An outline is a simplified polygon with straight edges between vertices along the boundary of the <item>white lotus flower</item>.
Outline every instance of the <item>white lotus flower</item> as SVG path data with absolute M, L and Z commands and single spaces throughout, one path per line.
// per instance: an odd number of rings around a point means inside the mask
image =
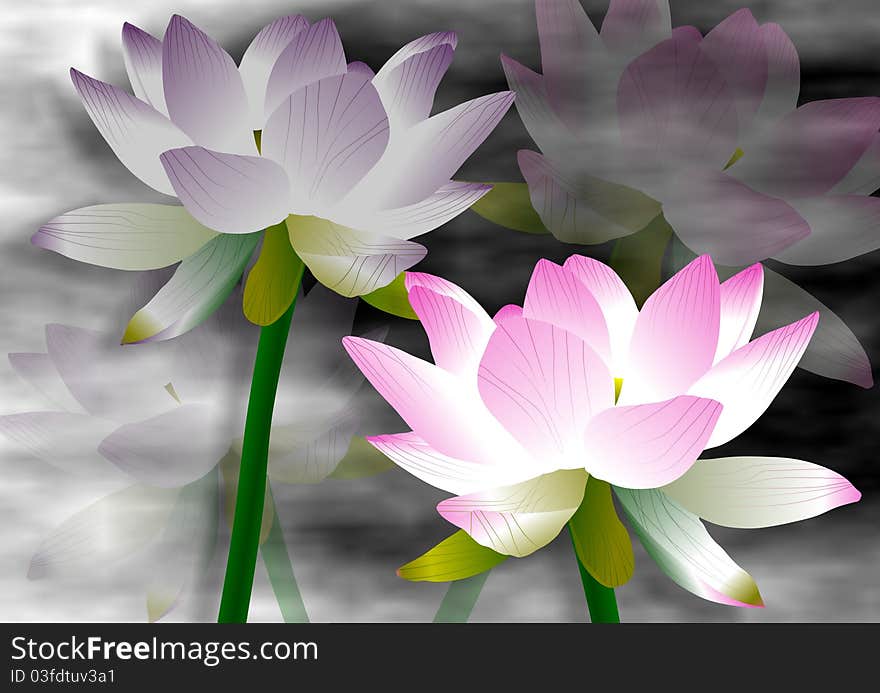
M 31 560 L 31 577 L 71 570 L 95 570 L 129 556 L 138 561 L 147 584 L 150 620 L 161 617 L 188 592 L 215 549 L 219 505 L 224 497 L 229 518 L 233 509 L 248 376 L 257 330 L 243 319 L 235 302 L 229 302 L 200 327 L 175 341 L 134 348 L 121 346 L 112 335 L 57 324 L 46 327 L 47 353 L 10 353 L 11 367 L 52 403 L 52 409 L 0 416 L 0 433 L 35 456 L 69 473 L 104 479 L 118 477 L 125 486 L 68 518 L 45 539 Z M 316 284 L 297 308 L 303 329 L 291 336 L 298 352 L 310 358 L 286 360 L 273 424 L 269 466 L 270 479 L 284 483 L 315 483 L 331 475 L 347 453 L 360 424 L 350 402 L 364 380 L 340 349 L 326 349 L 350 331 L 355 305 Z M 223 469 L 224 482 L 221 486 L 218 465 Z
M 344 296 L 363 295 L 383 286 L 424 257 L 427 249 L 409 239 L 432 230 L 460 214 L 490 189 L 488 185 L 454 182 L 450 178 L 494 128 L 513 102 L 513 92 L 488 94 L 429 118 L 435 91 L 452 58 L 457 36 L 449 31 L 426 35 L 401 48 L 376 75 L 363 62 L 348 63 L 334 23 L 329 18 L 311 25 L 300 15 L 283 17 L 266 26 L 251 43 L 239 65 L 214 41 L 183 17 L 173 16 L 161 41 L 127 23 L 123 31 L 125 62 L 135 96 L 72 69 L 73 82 L 91 118 L 122 163 L 154 190 L 178 197 L 184 206 L 129 204 L 99 205 L 71 211 L 48 222 L 32 237 L 35 244 L 84 262 L 122 269 L 154 269 L 183 260 L 174 277 L 130 323 L 125 342 L 171 338 L 198 324 L 223 300 L 242 273 L 265 228 L 274 227 L 270 262 L 281 263 L 276 271 L 256 273 L 254 293 L 259 304 L 248 311 L 259 324 L 267 324 L 283 314 L 295 295 L 297 277 L 277 258 L 293 249 L 319 281 Z

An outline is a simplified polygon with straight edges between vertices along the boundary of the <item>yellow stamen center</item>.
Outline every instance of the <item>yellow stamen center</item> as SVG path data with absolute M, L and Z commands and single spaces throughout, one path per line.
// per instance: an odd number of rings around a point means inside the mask
M 741 148 L 737 148 L 726 165 L 724 166 L 724 170 L 728 169 L 736 163 L 744 154 L 743 150 Z

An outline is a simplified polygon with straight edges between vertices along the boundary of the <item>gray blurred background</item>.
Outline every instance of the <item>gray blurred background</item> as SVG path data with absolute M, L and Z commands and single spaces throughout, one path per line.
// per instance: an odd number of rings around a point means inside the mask
M 118 39 L 123 21 L 130 21 L 160 37 L 171 13 L 181 13 L 218 39 L 237 60 L 258 28 L 281 14 L 300 12 L 313 19 L 333 15 L 350 59 L 364 60 L 376 69 L 401 45 L 422 34 L 451 28 L 460 35 L 456 58 L 438 92 L 437 110 L 506 87 L 498 58 L 502 51 L 535 68 L 540 67 L 532 0 L 422 0 L 281 2 L 212 0 L 141 0 L 123 4 L 107 0 L 34 0 L 28 3 L 5 2 L 0 14 L 1 126 L 6 135 L 0 158 L 0 297 L 0 352 L 44 350 L 43 324 L 57 322 L 121 333 L 125 323 L 119 313 L 133 281 L 131 275 L 81 264 L 32 247 L 27 240 L 40 223 L 66 210 L 100 202 L 168 201 L 141 184 L 117 161 L 84 112 L 67 76 L 69 66 L 128 88 Z M 860 503 L 804 523 L 754 532 L 710 527 L 712 534 L 759 583 L 767 609 L 739 610 L 702 601 L 669 582 L 636 545 L 636 575 L 618 594 L 622 621 L 880 621 L 880 547 L 876 423 L 880 408 L 879 392 L 823 379 L 799 370 L 762 420 L 723 452 L 801 457 L 845 473 L 865 495 Z M 395 469 L 361 481 L 330 480 L 314 486 L 276 486 L 275 496 L 299 582 L 313 621 L 430 621 L 446 585 L 404 582 L 393 571 L 449 534 L 451 528 L 432 509 L 444 494 Z M 0 442 L 0 620 L 145 620 L 144 594 L 137 581 L 115 566 L 97 566 L 89 574 L 27 579 L 33 550 L 54 526 L 119 485 L 117 481 L 78 481 Z M 760 22 L 779 21 L 795 42 L 802 60 L 802 100 L 880 94 L 880 11 L 875 0 L 756 0 L 749 5 Z M 443 275 L 467 288 L 490 311 L 521 298 L 532 267 L 540 256 L 560 261 L 580 248 L 498 228 L 469 212 L 423 240 L 431 252 L 419 269 Z M 585 606 L 568 538 L 564 536 L 527 560 L 509 560 L 491 573 L 472 621 L 584 621 Z M 880 251 L 839 265 L 785 273 L 836 311 L 857 334 L 874 362 L 880 361 Z M 519 180 L 515 151 L 532 145 L 513 109 L 458 177 L 471 180 Z M 746 0 L 672 0 L 673 24 L 697 24 L 704 32 L 744 4 Z M 200 589 L 203 599 L 192 599 L 170 614 L 168 620 L 213 620 L 224 562 L 224 546 Z M 3 359 L 0 363 L 0 414 L 44 408 Z M 262 568 L 259 564 L 251 620 L 280 620 L 280 615 Z M 393 322 L 387 342 L 424 355 L 428 352 L 419 326 L 402 320 Z M 374 431 L 403 430 L 383 403 L 365 392 Z M 584 0 L 594 22 L 601 21 L 606 1 Z M 362 308 L 357 324 L 369 326 L 378 316 Z M 588 251 L 604 258 L 608 247 Z

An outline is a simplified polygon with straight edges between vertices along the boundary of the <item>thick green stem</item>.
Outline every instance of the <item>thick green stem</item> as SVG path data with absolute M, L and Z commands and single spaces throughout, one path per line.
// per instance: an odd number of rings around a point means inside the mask
M 272 499 L 271 488 L 267 485 L 267 496 L 272 502 L 273 512 L 271 529 L 260 550 L 274 594 L 281 611 L 285 623 L 309 623 L 309 618 L 294 573 L 274 499 Z
M 296 303 L 295 298 L 287 310 L 276 322 L 261 328 L 254 367 L 242 448 L 241 465 L 227 566 L 218 620 L 222 623 L 246 623 L 252 589 L 261 527 L 266 487 L 269 440 L 273 409 L 284 352 Z
M 583 565 L 577 555 L 577 550 L 573 551 L 576 559 L 592 623 L 619 623 L 619 613 L 615 594 L 613 589 L 602 585 L 592 577 Z M 574 550 L 574 537 L 572 536 L 573 546 Z
M 609 263 L 625 283 L 639 306 L 657 289 L 663 278 L 663 258 L 674 232 L 661 214 L 640 232 L 616 241 Z M 569 524 L 575 555 L 592 623 L 619 623 L 619 613 L 614 590 L 599 583 L 584 566 L 577 554 L 573 530 Z M 622 381 L 615 379 L 615 400 L 619 394 Z
M 490 569 L 472 577 L 451 582 L 444 598 L 434 617 L 434 623 L 463 623 L 467 622 L 491 571 Z

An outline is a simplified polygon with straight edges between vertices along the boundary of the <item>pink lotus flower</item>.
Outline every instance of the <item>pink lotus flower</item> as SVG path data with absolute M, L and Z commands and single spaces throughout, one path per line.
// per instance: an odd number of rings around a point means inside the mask
M 90 117 L 122 163 L 154 190 L 179 198 L 185 207 L 147 204 L 100 205 L 71 211 L 47 223 L 32 237 L 35 244 L 85 262 L 122 269 L 153 269 L 184 260 L 176 275 L 141 314 L 126 342 L 168 338 L 192 328 L 223 300 L 245 268 L 264 229 L 287 221 L 284 235 L 318 280 L 344 296 L 362 295 L 384 286 L 427 254 L 424 247 L 410 240 L 456 217 L 489 190 L 491 186 L 453 182 L 451 176 L 490 133 L 514 100 L 511 92 L 487 95 L 429 118 L 435 91 L 452 58 L 457 36 L 449 31 L 423 36 L 400 49 L 376 75 L 363 62 L 348 62 L 332 19 L 311 24 L 299 14 L 283 17 L 266 26 L 252 41 L 238 67 L 222 47 L 183 17 L 173 16 L 161 41 L 127 23 L 122 31 L 125 62 L 135 96 L 72 69 L 72 79 Z
M 599 243 L 638 231 L 661 212 L 681 241 L 696 253 L 709 253 L 718 264 L 738 267 L 770 258 L 797 265 L 823 265 L 848 259 L 880 248 L 880 199 L 870 196 L 880 185 L 880 99 L 875 97 L 822 100 L 797 106 L 800 84 L 799 59 L 794 45 L 779 24 L 759 24 L 747 8 L 732 14 L 704 36 L 690 25 L 672 29 L 668 0 L 612 0 L 599 32 L 576 0 L 535 0 L 543 75 L 503 55 L 502 62 L 511 88 L 518 93 L 517 110 L 541 152 L 519 151 L 519 164 L 534 206 L 547 228 L 560 240 L 576 243 Z M 816 299 L 768 270 L 768 310 L 787 318 L 817 309 L 827 318 L 805 364 L 811 371 L 870 387 L 871 369 L 863 349 L 847 327 Z
M 547 226 L 564 239 L 595 242 L 632 233 L 635 229 L 615 224 L 607 209 L 625 199 L 642 199 L 641 210 L 650 215 L 651 207 L 636 190 L 654 199 L 683 242 L 696 252 L 707 253 L 724 265 L 741 265 L 773 257 L 796 264 L 826 264 L 850 258 L 880 246 L 880 201 L 867 196 L 879 185 L 877 151 L 880 146 L 880 99 L 872 97 L 815 101 L 797 108 L 800 74 L 797 52 L 785 32 L 776 24 L 759 25 L 748 9 L 737 11 L 703 37 L 695 27 L 671 27 L 667 0 L 613 0 L 598 33 L 577 0 L 536 0 L 544 75 L 537 74 L 505 56 L 502 61 L 512 87 L 522 94 L 517 107 L 527 127 L 545 155 L 522 151 L 519 160 L 536 208 Z M 594 199 L 602 182 L 619 193 L 613 200 Z M 549 205 L 556 198 L 569 198 L 574 206 Z M 591 239 L 590 224 L 602 234 Z
M 684 523 L 692 513 L 677 505 L 651 502 L 673 483 L 671 498 L 707 514 L 712 521 L 752 522 L 755 527 L 809 517 L 858 498 L 858 492 L 839 475 L 807 462 L 739 459 L 695 462 L 703 450 L 725 444 L 753 424 L 768 407 L 797 364 L 817 324 L 817 313 L 750 341 L 761 300 L 763 268 L 756 264 L 720 285 L 709 256 L 700 256 L 657 290 L 640 311 L 622 281 L 608 266 L 583 256 L 571 256 L 562 267 L 542 259 L 536 266 L 522 306 L 508 305 L 492 319 L 462 288 L 429 274 L 407 273 L 408 296 L 428 335 L 435 365 L 388 346 L 352 336 L 342 340 L 359 369 L 413 430 L 368 439 L 402 468 L 423 480 L 456 496 L 438 504 L 439 513 L 482 545 L 509 556 L 527 556 L 554 539 L 582 503 L 588 475 L 613 484 L 648 549 L 681 585 L 707 598 L 746 604 L 757 598 L 738 576 L 730 582 L 731 566 L 744 575 L 710 539 L 696 516 Z M 751 474 L 766 468 L 774 473 Z

